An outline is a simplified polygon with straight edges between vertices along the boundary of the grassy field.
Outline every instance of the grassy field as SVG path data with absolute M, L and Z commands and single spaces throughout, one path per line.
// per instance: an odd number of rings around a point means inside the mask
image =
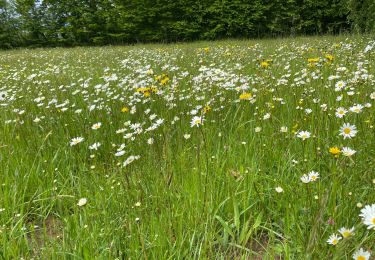
M 168 45 L 145 45 L 118 47 L 20 50 L 0 52 L 0 256 L 5 259 L 309 259 L 353 259 L 364 259 L 375 250 L 375 112 L 375 43 L 372 36 L 351 36 L 249 41 L 226 41 Z

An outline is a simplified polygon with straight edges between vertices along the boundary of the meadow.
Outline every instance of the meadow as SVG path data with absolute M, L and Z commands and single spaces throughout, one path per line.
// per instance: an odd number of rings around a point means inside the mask
M 0 58 L 0 256 L 4 259 L 356 259 L 374 259 L 375 252 L 375 41 L 372 35 L 358 36 L 318 37 L 266 40 L 199 42 L 195 43 L 162 45 L 155 44 L 115 47 L 86 47 L 1 51 Z

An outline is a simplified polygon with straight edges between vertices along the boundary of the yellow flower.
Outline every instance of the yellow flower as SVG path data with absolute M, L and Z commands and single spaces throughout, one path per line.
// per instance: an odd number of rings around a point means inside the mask
M 265 61 L 262 61 L 260 64 L 261 67 L 267 69 L 269 66 L 270 65 L 269 62 Z
M 211 112 L 211 107 L 208 105 L 206 105 L 203 110 L 204 115 L 205 114 L 209 112 L 210 110 Z
M 239 100 L 249 100 L 252 96 L 252 94 L 250 93 L 245 92 L 241 94 L 239 98 L 241 99 Z
M 166 85 L 168 83 L 169 79 L 169 77 L 166 77 L 164 78 L 159 82 L 163 85 Z
M 336 157 L 338 157 L 338 156 L 341 152 L 341 150 L 337 147 L 331 147 L 330 149 L 329 147 L 329 152 Z
M 311 63 L 316 63 L 320 61 L 320 58 L 318 57 L 316 58 L 308 58 L 308 62 Z
M 158 90 L 156 86 L 151 86 L 151 92 L 156 93 L 157 93 Z
M 326 58 L 328 62 L 332 62 L 334 58 L 332 55 L 328 54 L 326 54 L 325 57 Z
M 125 113 L 129 112 L 129 108 L 127 107 L 123 107 L 121 110 L 122 113 Z

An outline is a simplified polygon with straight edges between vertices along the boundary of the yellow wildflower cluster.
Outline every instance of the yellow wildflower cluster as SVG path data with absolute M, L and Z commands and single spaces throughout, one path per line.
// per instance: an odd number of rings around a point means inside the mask
M 156 93 L 158 91 L 157 87 L 153 86 L 149 87 L 144 87 L 138 88 L 137 87 L 136 92 L 141 93 L 146 97 L 148 97 L 152 94 L 150 93 Z
M 155 80 L 159 82 L 160 84 L 164 86 L 169 82 L 170 78 L 168 77 L 169 76 L 163 73 L 162 75 L 159 75 L 155 77 Z

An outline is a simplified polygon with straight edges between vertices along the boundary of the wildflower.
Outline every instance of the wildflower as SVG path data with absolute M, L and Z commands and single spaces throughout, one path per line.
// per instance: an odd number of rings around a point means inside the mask
M 325 57 L 327 59 L 327 63 L 328 61 L 329 63 L 333 61 L 334 57 L 334 56 L 330 54 L 326 54 Z
M 153 138 L 149 138 L 147 141 L 148 144 L 150 145 L 154 143 L 154 139 Z
M 208 105 L 206 105 L 203 110 L 204 115 L 205 114 L 211 111 L 211 107 Z
M 311 180 L 308 175 L 305 174 L 300 178 L 302 182 L 306 184 L 310 182 Z
M 320 58 L 319 57 L 317 58 L 308 58 L 308 62 L 311 63 L 315 63 L 319 62 Z
M 261 131 L 263 129 L 260 127 L 255 127 L 254 131 L 257 133 Z
M 301 140 L 305 140 L 309 138 L 310 138 L 311 134 L 310 132 L 306 131 L 300 131 L 297 135 L 297 137 L 303 139 Z
M 268 68 L 270 64 L 266 61 L 262 61 L 260 64 L 261 68 L 267 69 Z
M 275 189 L 277 193 L 282 193 L 284 191 L 283 188 L 279 187 L 276 187 Z
M 355 154 L 356 152 L 356 151 L 348 147 L 343 147 L 342 150 L 342 154 L 347 157 L 349 157 Z
M 338 135 L 341 135 L 345 138 L 343 139 L 350 138 L 355 137 L 355 136 L 357 132 L 356 127 L 355 125 L 351 125 L 348 123 L 344 123 L 342 127 L 340 129 L 340 134 Z
M 184 134 L 184 136 L 183 136 L 186 140 L 190 138 L 192 136 L 189 134 Z
M 365 226 L 366 224 L 368 229 L 374 229 L 375 227 L 375 204 L 371 204 L 373 205 L 367 205 L 361 210 L 361 214 L 360 215 L 362 218 L 363 224 L 364 222 Z
M 336 234 L 332 234 L 327 241 L 328 244 L 334 245 L 334 246 L 338 244 L 339 240 L 343 239 Z
M 336 157 L 338 157 L 338 156 L 341 152 L 341 150 L 337 147 L 331 147 L 330 149 L 329 147 L 329 152 Z
M 198 116 L 194 116 L 191 121 L 191 127 L 195 127 L 194 126 L 198 127 L 203 124 L 203 118 Z
M 129 108 L 127 107 L 123 107 L 121 110 L 122 113 L 125 113 L 129 112 Z
M 247 100 L 251 99 L 252 95 L 253 94 L 245 92 L 241 94 L 239 98 L 241 99 L 239 100 Z
M 73 146 L 78 144 L 84 141 L 84 138 L 82 137 L 75 137 L 77 138 L 73 138 L 70 142 L 70 146 Z
M 280 129 L 280 132 L 285 133 L 289 132 L 288 131 L 288 127 L 284 126 L 283 125 Z
M 319 173 L 314 171 L 310 171 L 312 172 L 309 172 L 308 176 L 311 182 L 312 181 L 316 181 L 319 177 Z
M 349 237 L 353 235 L 354 235 L 354 227 L 353 227 L 350 229 L 343 227 L 338 230 L 338 231 L 342 236 L 344 239 Z
M 361 248 L 353 254 L 353 259 L 356 260 L 369 260 L 371 255 L 370 252 L 366 251 Z
M 341 107 L 340 107 L 336 109 L 336 114 L 335 112 L 336 117 L 340 118 L 344 118 L 342 117 L 348 112 L 345 108 Z
M 91 128 L 91 129 L 96 130 L 100 128 L 101 127 L 101 123 L 99 122 L 94 124 L 93 124 Z
M 139 159 L 141 157 L 139 156 L 134 156 L 132 155 L 128 157 L 123 164 L 124 168 L 125 167 L 134 161 Z
M 125 151 L 124 150 L 120 150 L 116 152 L 115 155 L 117 157 L 119 157 L 125 154 Z
M 81 207 L 87 204 L 87 199 L 86 198 L 83 198 L 79 199 L 79 200 L 77 204 L 80 208 Z
M 95 143 L 89 146 L 90 151 L 91 150 L 98 150 L 98 148 L 102 145 L 99 143 Z
M 364 107 L 362 105 L 358 104 L 358 105 L 353 106 L 349 108 L 350 111 L 354 113 L 358 113 L 357 114 L 361 112 Z
M 339 91 L 343 89 L 346 85 L 347 84 L 343 81 L 338 81 L 335 85 L 335 91 Z

